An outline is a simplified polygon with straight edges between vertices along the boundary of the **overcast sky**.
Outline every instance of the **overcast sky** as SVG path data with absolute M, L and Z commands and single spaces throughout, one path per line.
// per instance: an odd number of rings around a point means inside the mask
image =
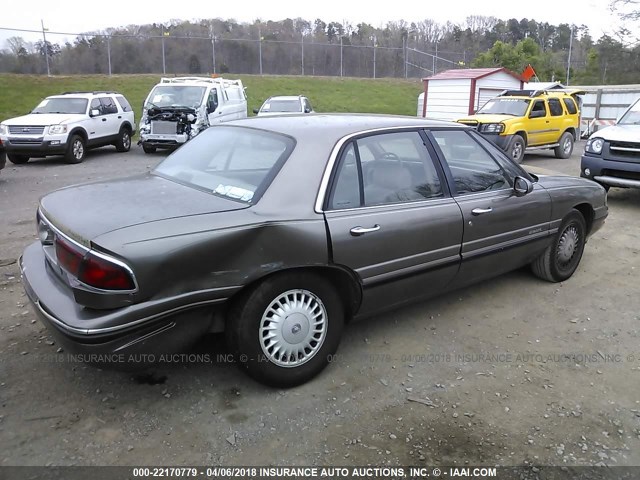
M 255 0 L 233 1 L 195 0 L 188 1 L 164 0 L 113 0 L 109 1 L 83 0 L 31 0 L 22 7 L 15 3 L 9 8 L 3 8 L 0 18 L 0 28 L 40 29 L 41 18 L 49 31 L 77 33 L 136 24 L 162 23 L 172 19 L 190 20 L 211 18 L 234 19 L 241 22 L 252 22 L 256 19 L 267 20 L 279 20 L 298 17 L 312 21 L 319 18 L 326 22 L 332 21 L 358 23 L 364 21 L 376 27 L 384 25 L 387 21 L 404 19 L 408 22 L 417 22 L 429 18 L 442 23 L 449 21 L 456 23 L 461 22 L 469 15 L 494 16 L 501 19 L 525 18 L 548 22 L 555 25 L 562 23 L 586 24 L 595 40 L 605 33 L 611 33 L 616 27 L 615 18 L 608 9 L 609 0 L 546 0 L 506 1 L 484 0 L 409 1 L 399 0 L 388 2 L 345 0 Z M 0 30 L 0 47 L 4 47 L 6 38 L 13 36 L 20 36 L 31 41 L 38 40 L 41 36 L 20 32 Z M 50 41 L 62 44 L 65 38 L 52 35 Z

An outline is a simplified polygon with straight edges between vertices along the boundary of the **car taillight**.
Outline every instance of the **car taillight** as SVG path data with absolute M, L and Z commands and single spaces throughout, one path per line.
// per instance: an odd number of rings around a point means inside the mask
M 85 257 L 81 265 L 78 276 L 78 280 L 88 285 L 105 290 L 135 290 L 135 285 L 133 279 L 129 271 L 124 267 L 97 256 L 89 252 Z
M 135 284 L 130 270 L 115 261 L 111 261 L 90 251 L 86 251 L 82 250 L 60 236 L 56 235 L 55 240 L 56 255 L 58 263 L 63 269 L 83 283 L 89 286 L 105 290 L 135 290 Z
M 58 263 L 61 267 L 71 274 L 77 277 L 81 263 L 83 261 L 84 253 L 76 248 L 70 243 L 59 236 L 56 236 L 55 241 L 55 250 Z

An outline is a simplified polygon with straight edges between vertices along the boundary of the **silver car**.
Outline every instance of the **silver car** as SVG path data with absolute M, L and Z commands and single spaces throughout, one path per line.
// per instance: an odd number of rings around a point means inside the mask
M 281 115 L 289 115 L 315 113 L 308 98 L 304 96 L 299 95 L 297 96 L 273 96 L 268 98 L 259 109 L 253 109 L 254 113 L 258 116 Z

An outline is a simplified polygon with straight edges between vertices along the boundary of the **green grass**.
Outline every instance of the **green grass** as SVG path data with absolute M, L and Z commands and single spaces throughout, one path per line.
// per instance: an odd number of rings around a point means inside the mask
M 229 74 L 224 77 L 233 79 L 240 78 L 247 89 L 249 115 L 253 115 L 252 110 L 259 107 L 265 99 L 272 95 L 287 95 L 300 94 L 308 96 L 316 112 L 354 112 L 399 114 L 415 116 L 416 112 L 417 96 L 422 92 L 422 85 L 418 80 L 390 79 L 372 79 L 321 77 L 239 75 Z M 28 113 L 46 96 L 69 91 L 115 90 L 125 95 L 134 108 L 136 119 L 140 118 L 142 102 L 150 90 L 160 79 L 161 75 L 115 75 L 110 77 L 102 75 L 57 76 L 53 77 L 26 75 L 0 74 L 0 121 Z

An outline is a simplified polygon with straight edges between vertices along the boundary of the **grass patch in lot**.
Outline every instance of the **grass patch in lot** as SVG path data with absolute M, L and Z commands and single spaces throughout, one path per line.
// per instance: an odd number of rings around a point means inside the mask
M 357 112 L 399 114 L 415 116 L 416 112 L 417 97 L 422 90 L 422 83 L 416 79 L 370 79 L 327 77 L 277 76 L 236 75 L 229 74 L 224 77 L 233 79 L 240 78 L 247 88 L 248 112 L 251 117 L 254 108 L 259 108 L 263 101 L 271 95 L 289 95 L 300 94 L 308 96 L 316 112 Z M 142 102 L 152 87 L 159 82 L 161 75 L 114 75 L 110 77 L 103 75 L 56 76 L 52 77 L 30 75 L 0 74 L 0 121 L 28 113 L 46 96 L 72 91 L 115 90 L 125 95 L 134 108 L 137 121 L 140 117 Z

